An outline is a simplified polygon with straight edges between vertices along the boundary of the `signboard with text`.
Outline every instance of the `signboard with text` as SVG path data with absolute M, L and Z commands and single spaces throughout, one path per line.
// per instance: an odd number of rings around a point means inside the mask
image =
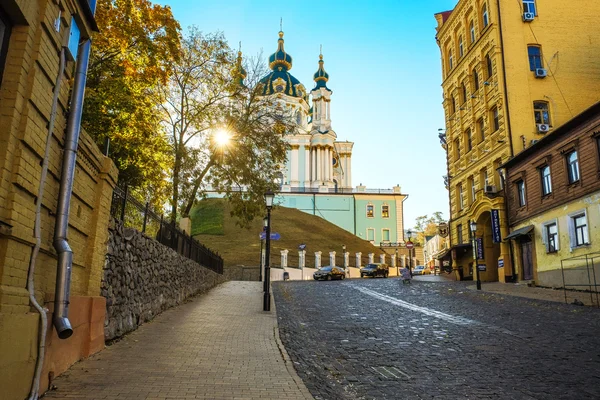
M 484 259 L 484 253 L 483 238 L 479 237 L 477 237 L 476 240 L 476 253 L 477 259 Z
M 499 243 L 502 241 L 500 229 L 500 223 L 499 210 L 497 209 L 492 209 L 491 212 L 492 237 L 494 243 Z
M 504 259 L 499 259 L 498 262 L 498 268 L 503 268 L 504 266 Z
M 478 266 L 477 266 L 479 271 L 486 271 L 486 264 L 478 264 Z

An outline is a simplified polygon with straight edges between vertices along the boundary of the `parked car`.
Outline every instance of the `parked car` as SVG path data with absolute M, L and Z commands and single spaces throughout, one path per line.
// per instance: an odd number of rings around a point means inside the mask
M 421 275 L 425 274 L 425 266 L 421 265 L 417 265 L 419 266 L 415 266 L 412 272 L 413 275 Z
M 385 278 L 387 278 L 389 274 L 389 265 L 382 263 L 371 263 L 360 269 L 361 277 L 369 276 L 371 277 L 382 276 Z
M 325 266 L 314 272 L 313 276 L 314 280 L 328 280 L 337 279 L 341 280 L 345 279 L 346 274 L 344 269 L 340 267 L 334 266 Z

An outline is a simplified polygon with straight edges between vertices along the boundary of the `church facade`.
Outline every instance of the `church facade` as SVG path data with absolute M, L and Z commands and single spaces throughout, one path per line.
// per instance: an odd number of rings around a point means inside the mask
M 287 161 L 281 176 L 281 187 L 277 199 L 279 205 L 297 209 L 320 217 L 374 244 L 391 247 L 404 242 L 403 203 L 409 195 L 401 193 L 400 185 L 389 189 L 368 189 L 362 184 L 352 187 L 352 158 L 353 142 L 337 140 L 337 135 L 332 126 L 331 109 L 333 91 L 328 87 L 329 75 L 325 70 L 323 56 L 319 54 L 318 69 L 313 76 L 314 88 L 308 92 L 302 83 L 290 73 L 293 63 L 291 55 L 285 51 L 283 34 L 280 30 L 276 52 L 269 57 L 269 65 L 271 72 L 260 81 L 263 96 L 270 96 L 282 107 L 293 113 L 299 126 L 298 133 L 285 136 L 289 145 Z

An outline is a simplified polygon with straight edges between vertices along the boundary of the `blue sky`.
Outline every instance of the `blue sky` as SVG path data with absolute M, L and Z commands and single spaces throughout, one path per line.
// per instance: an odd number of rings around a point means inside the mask
M 190 25 L 196 25 L 204 32 L 222 31 L 235 49 L 241 40 L 244 55 L 256 55 L 262 50 L 266 58 L 276 50 L 280 21 L 282 17 L 286 51 L 293 57 L 292 74 L 309 89 L 315 86 L 312 77 L 318 66 L 319 45 L 323 46 L 325 68 L 330 76 L 328 87 L 333 90 L 331 109 L 332 126 L 340 139 L 354 142 L 352 174 L 353 187 L 361 183 L 370 188 L 386 189 L 398 184 L 409 197 L 404 204 L 405 228 L 412 227 L 417 216 L 440 211 L 448 218 L 448 195 L 441 177 L 446 174 L 445 155 L 437 137 L 438 129 L 444 127 L 442 100 L 440 54 L 434 38 L 436 23 L 433 14 L 454 8 L 457 0 L 410 1 L 406 0 L 336 1 L 323 0 L 316 2 L 290 0 L 277 2 L 257 0 L 204 1 L 190 0 L 160 0 L 156 3 L 169 4 L 184 30 Z

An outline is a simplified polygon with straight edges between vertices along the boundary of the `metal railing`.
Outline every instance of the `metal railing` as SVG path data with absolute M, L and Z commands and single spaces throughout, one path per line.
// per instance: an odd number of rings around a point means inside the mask
M 163 215 L 159 215 L 152 210 L 148 202 L 143 203 L 133 197 L 129 192 L 128 187 L 123 188 L 115 187 L 111 206 L 111 216 L 122 223 L 124 227 L 131 227 L 143 233 L 177 252 L 181 255 L 219 274 L 223 274 L 223 258 L 180 229 L 173 223 L 164 220 Z
M 567 258 L 561 260 L 561 271 L 565 298 L 565 302 L 568 303 L 567 296 L 568 289 L 589 292 L 590 299 L 590 303 L 600 308 L 599 286 L 598 279 L 600 279 L 600 251 L 583 255 Z

